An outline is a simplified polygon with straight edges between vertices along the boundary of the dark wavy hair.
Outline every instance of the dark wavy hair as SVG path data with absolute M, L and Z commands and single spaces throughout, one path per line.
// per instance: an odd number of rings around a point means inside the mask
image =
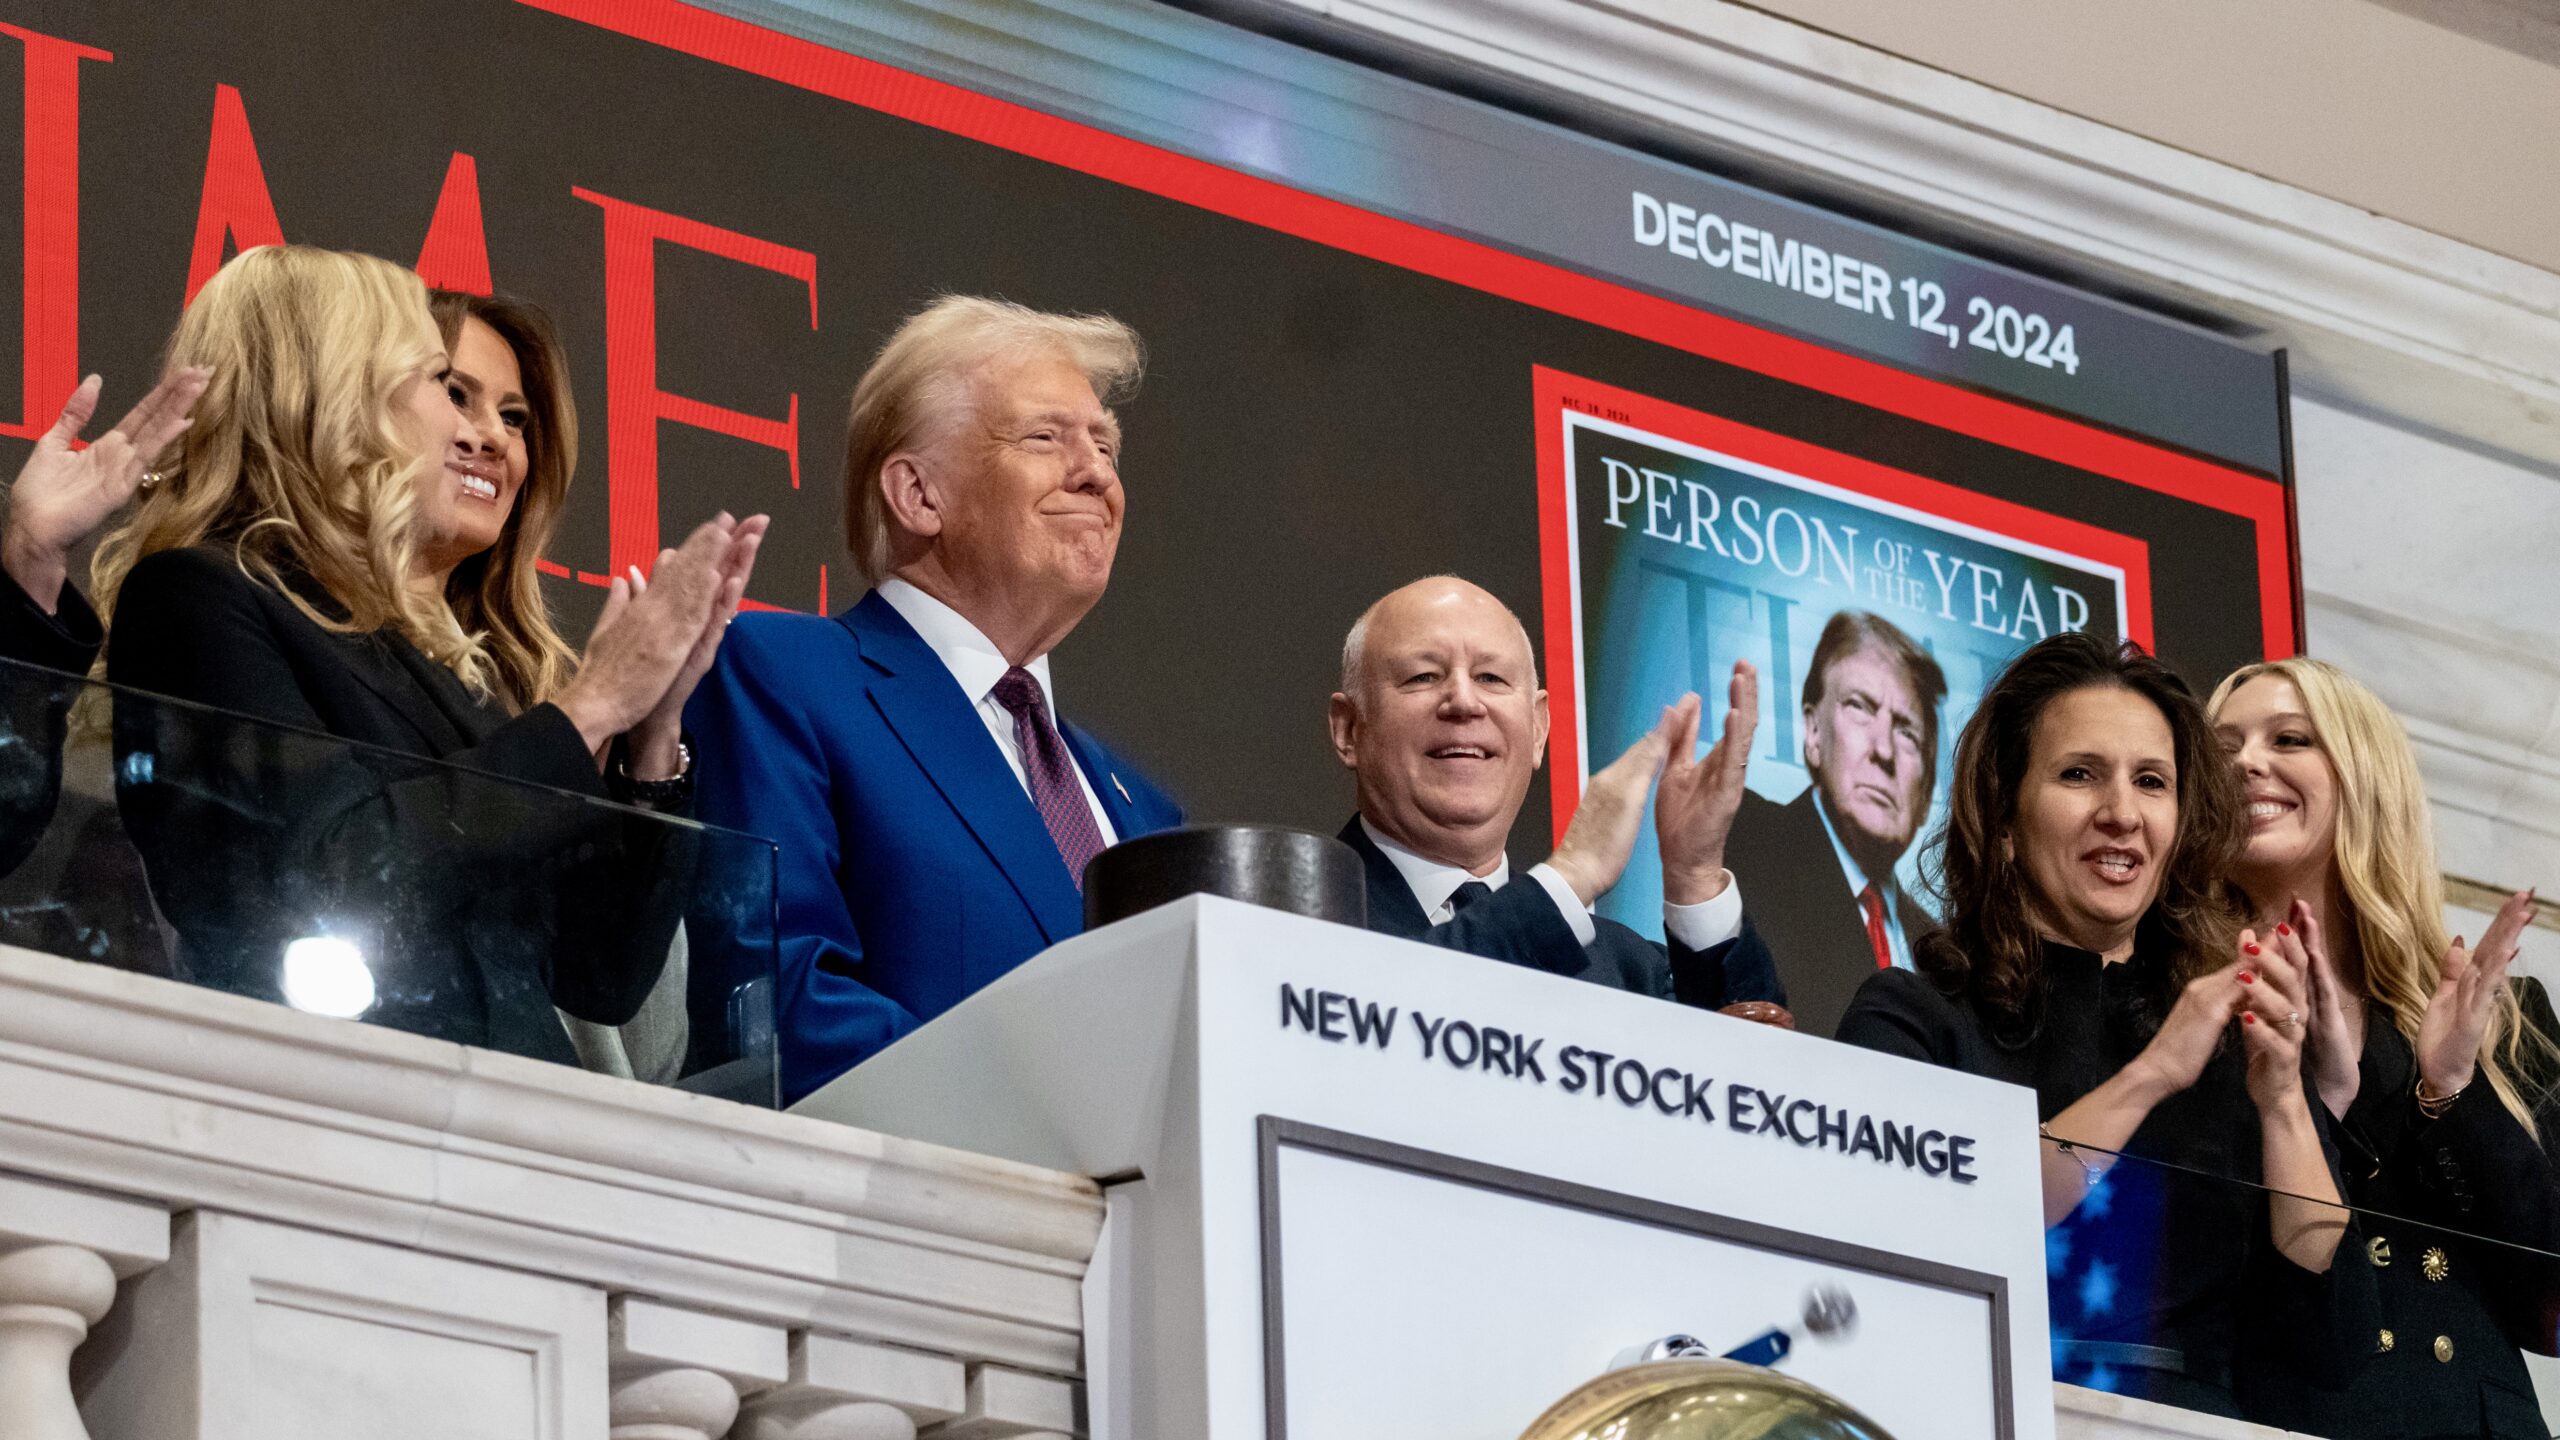
M 449 355 L 468 320 L 486 323 L 509 347 L 518 364 L 530 417 L 524 435 L 529 470 L 509 521 L 495 547 L 458 565 L 448 583 L 448 599 L 464 631 L 486 633 L 504 691 L 519 710 L 546 701 L 575 674 L 577 655 L 552 627 L 536 567 L 564 513 L 577 458 L 578 432 L 566 352 L 547 313 L 526 301 L 431 289 L 428 305 Z
M 2140 924 L 2143 949 L 2172 957 L 2149 1006 L 2162 1007 L 2185 981 L 2227 962 L 2241 922 L 2225 880 L 2245 841 L 2245 804 L 2237 776 L 2191 689 L 2173 672 L 2132 642 L 2111 643 L 2076 631 L 2039 641 L 2018 656 L 1986 691 L 1957 742 L 1947 824 L 1928 841 L 1923 867 L 1943 906 L 1944 924 L 1924 939 L 1915 962 L 1944 990 L 1989 1011 L 2003 1035 L 2031 1035 L 2040 1024 L 2045 985 L 2035 883 L 2007 842 L 2014 831 L 2036 723 L 2047 707 L 2064 695 L 2090 688 L 2126 689 L 2150 701 L 2166 719 L 2173 738 L 2178 822 L 2158 896 Z

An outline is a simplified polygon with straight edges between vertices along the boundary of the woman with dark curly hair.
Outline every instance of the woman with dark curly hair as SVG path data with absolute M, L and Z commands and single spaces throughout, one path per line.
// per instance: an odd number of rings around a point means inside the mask
M 1848 1042 L 2033 1087 L 2038 1093 L 2057 1378 L 2231 1416 L 2242 1413 L 2233 1375 L 2246 1336 L 2292 1343 L 2345 1331 L 2350 1305 L 2326 1277 L 2346 1222 L 2322 1134 L 2302 1087 L 2303 959 L 2296 939 L 2242 930 L 2224 879 L 2243 842 L 2243 809 L 2234 775 L 2189 688 L 2139 647 L 2065 633 L 2024 651 L 1984 696 L 1957 745 L 1949 821 L 1928 852 L 1947 922 L 1920 945 L 1917 972 L 1880 971 L 1859 990 L 1838 1032 Z M 2275 1323 L 2248 1324 L 2254 1306 Z

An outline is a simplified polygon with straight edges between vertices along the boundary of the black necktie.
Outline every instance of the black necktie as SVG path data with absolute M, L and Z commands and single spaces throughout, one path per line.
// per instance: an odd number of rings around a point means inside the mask
M 1470 879 L 1458 886 L 1448 898 L 1453 919 L 1474 904 L 1489 897 L 1493 892 L 1491 887 L 1481 880 Z

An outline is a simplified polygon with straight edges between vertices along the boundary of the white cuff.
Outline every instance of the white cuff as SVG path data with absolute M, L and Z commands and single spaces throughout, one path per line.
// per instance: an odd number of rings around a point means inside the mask
M 1584 905 L 1572 887 L 1549 864 L 1539 863 L 1527 873 L 1544 887 L 1579 944 L 1588 947 L 1597 936 L 1596 924 L 1588 907 Z
M 1744 909 L 1738 883 L 1727 869 L 1723 889 L 1715 897 L 1703 902 L 1688 905 L 1664 904 L 1664 925 L 1666 935 L 1675 942 L 1693 951 L 1703 951 L 1738 937 L 1742 928 Z

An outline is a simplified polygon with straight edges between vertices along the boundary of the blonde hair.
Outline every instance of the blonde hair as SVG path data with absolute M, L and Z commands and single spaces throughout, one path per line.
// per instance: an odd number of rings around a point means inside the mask
M 284 595 L 324 628 L 347 634 L 393 629 L 478 692 L 521 708 L 546 698 L 565 677 L 572 654 L 552 629 L 531 583 L 534 557 L 556 510 L 521 516 L 510 528 L 516 539 L 455 574 L 477 588 L 460 606 L 423 599 L 407 582 L 416 553 L 420 483 L 442 463 L 405 432 L 392 401 L 405 383 L 427 383 L 447 362 L 417 275 L 378 258 L 303 246 L 269 246 L 244 251 L 215 274 L 190 306 L 169 343 L 168 364 L 208 366 L 213 375 L 189 428 L 131 520 L 101 543 L 91 567 L 97 608 L 110 617 L 123 580 L 138 561 L 161 551 L 209 543 L 229 548 L 244 573 Z M 326 614 L 284 579 L 287 569 L 309 576 L 344 613 Z
M 2297 688 L 2338 785 L 2333 859 L 2362 951 L 2366 995 L 2386 1010 L 2414 1050 L 2451 938 L 2443 919 L 2445 899 L 2428 806 L 2411 744 L 2398 717 L 2365 685 L 2326 661 L 2300 657 L 2245 666 L 2221 682 L 2207 708 L 2217 721 L 2232 695 L 2252 680 L 2271 677 L 2287 680 Z M 2501 1103 L 2529 1133 L 2537 1133 L 2532 1102 L 2523 1093 L 2518 1078 L 2527 1073 L 2551 1074 L 2560 1057 L 2553 1039 L 2524 1024 L 2512 987 L 2503 987 L 2482 1040 L 2479 1067 Z
M 906 320 L 886 342 L 857 384 L 850 399 L 843 492 L 845 544 L 864 577 L 875 585 L 890 574 L 891 525 L 880 483 L 881 470 L 894 456 L 932 442 L 970 399 L 970 372 L 989 362 L 1027 353 L 1056 353 L 1077 366 L 1104 405 L 1120 404 L 1134 393 L 1143 372 L 1143 349 L 1134 330 L 1102 314 L 1071 315 L 1042 312 L 1016 303 L 973 296 L 944 296 Z

